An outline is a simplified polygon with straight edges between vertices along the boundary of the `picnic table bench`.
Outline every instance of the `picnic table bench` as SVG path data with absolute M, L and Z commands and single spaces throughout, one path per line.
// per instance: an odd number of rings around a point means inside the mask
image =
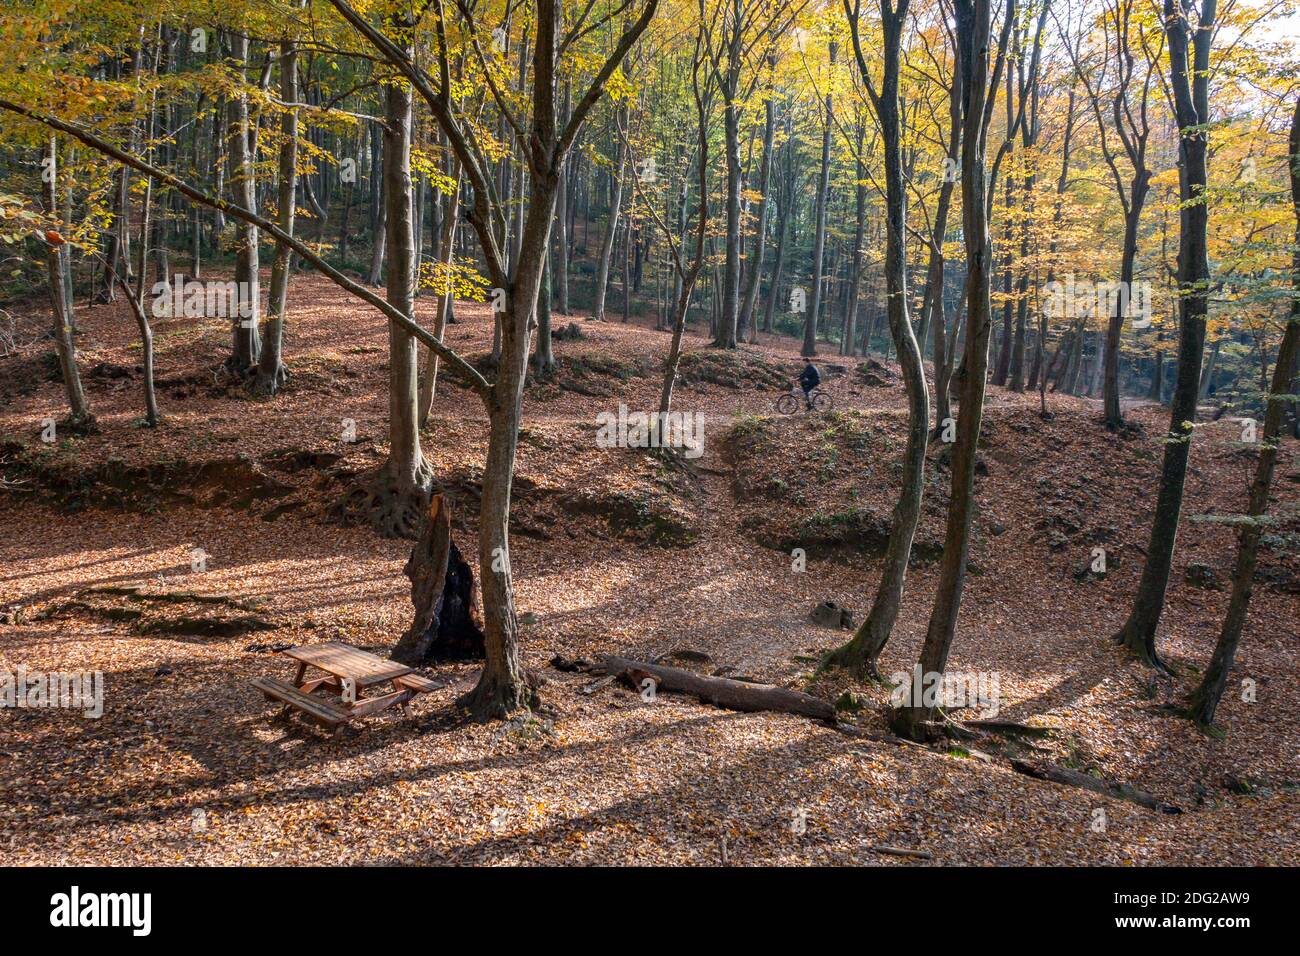
M 257 677 L 251 683 L 270 700 L 277 700 L 284 704 L 281 717 L 295 709 L 317 723 L 337 729 L 349 720 L 374 714 L 393 706 L 404 707 L 416 694 L 434 690 L 441 685 L 416 673 L 410 667 L 338 642 L 326 643 L 290 648 L 279 653 L 299 662 L 297 672 L 292 684 L 269 678 Z M 378 696 L 364 697 L 365 690 L 389 682 L 394 689 Z M 325 676 L 306 679 L 309 666 L 324 672 Z M 325 691 L 329 696 L 314 694 L 317 690 Z

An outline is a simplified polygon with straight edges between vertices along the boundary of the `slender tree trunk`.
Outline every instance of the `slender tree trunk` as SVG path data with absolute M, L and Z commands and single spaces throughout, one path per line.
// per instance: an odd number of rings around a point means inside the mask
M 1161 666 L 1154 643 L 1170 575 L 1193 432 L 1208 307 L 1210 274 L 1207 245 L 1208 212 L 1206 203 L 1208 132 L 1203 124 L 1208 120 L 1209 56 L 1217 7 L 1216 0 L 1206 0 L 1200 7 L 1199 26 L 1192 41 L 1195 53 L 1189 60 L 1186 16 L 1191 0 L 1164 0 L 1164 19 L 1170 59 L 1170 80 L 1179 130 L 1180 232 L 1178 267 L 1180 328 L 1178 369 L 1156 507 L 1143 571 L 1132 611 L 1115 639 L 1151 666 Z
M 1204 401 L 1209 394 L 1215 373 L 1222 340 L 1217 338 L 1210 346 L 1210 352 L 1208 361 L 1201 376 L 1198 392 L 1198 400 Z
M 859 676 L 879 677 L 876 663 L 898 617 L 913 539 L 920 516 L 924 481 L 924 465 L 929 423 L 928 394 L 920 348 L 913 331 L 908 308 L 907 266 L 906 189 L 903 170 L 899 102 L 901 41 L 909 0 L 897 0 L 895 10 L 889 11 L 887 0 L 882 5 L 884 60 L 880 94 L 872 99 L 880 122 L 884 150 L 887 214 L 886 275 L 888 321 L 902 370 L 908 398 L 909 429 L 900 495 L 896 504 L 880 582 L 870 612 L 851 641 L 829 657 L 827 662 L 848 667 Z M 870 83 L 870 72 L 860 44 L 857 15 L 850 18 L 854 50 L 865 83 Z
M 1118 428 L 1123 421 L 1119 384 L 1119 357 L 1121 332 L 1132 290 L 1140 219 L 1150 178 L 1149 170 L 1140 169 L 1135 172 L 1130 191 L 1129 209 L 1126 219 L 1121 259 L 1120 292 L 1116 297 L 1115 311 L 1109 316 L 1104 347 L 1103 403 L 1105 424 L 1110 429 Z
M 612 184 L 609 215 L 599 260 L 592 317 L 595 321 L 603 321 L 605 317 L 606 296 L 614 247 L 618 228 L 624 185 L 624 180 L 627 163 L 627 152 L 623 137 L 618 136 L 617 156 Z M 622 109 L 615 121 L 623 129 L 626 125 L 626 110 Z
M 828 91 L 825 95 L 821 160 L 821 171 L 815 201 L 815 228 L 813 250 L 811 304 L 808 309 L 801 352 L 802 356 L 808 358 L 816 355 L 818 321 L 823 294 L 824 254 L 826 236 L 827 198 L 830 176 L 832 131 L 834 126 L 832 94 Z M 838 46 L 833 40 L 829 45 L 829 63 L 834 67 Z
M 741 265 L 740 261 L 742 236 L 740 231 L 742 174 L 739 128 L 741 104 L 734 99 L 734 88 L 726 98 L 724 106 L 724 145 L 726 172 L 726 233 L 722 281 L 721 314 L 713 345 L 723 348 L 735 348 L 737 344 L 737 327 Z
M 237 225 L 237 253 L 235 269 L 237 304 L 232 317 L 233 339 L 232 354 L 227 364 L 230 370 L 240 378 L 246 377 L 257 363 L 260 354 L 259 317 L 259 243 L 257 227 L 241 220 Z M 257 207 L 254 162 L 249 143 L 249 107 L 247 94 L 240 92 L 229 100 L 227 116 L 228 132 L 227 138 L 232 173 L 231 183 L 236 203 L 246 209 L 255 211 Z M 246 35 L 232 33 L 231 44 L 237 82 L 245 83 L 250 41 Z
M 985 170 L 986 108 L 989 87 L 996 88 L 998 70 L 1003 66 L 1010 21 L 1014 19 L 1015 0 L 1008 0 L 998 58 L 991 81 L 988 76 L 991 23 L 990 0 L 954 0 L 958 70 L 963 102 L 962 171 L 963 236 L 966 244 L 968 329 L 965 352 L 966 373 L 962 383 L 961 403 L 951 463 L 952 482 L 944 545 L 934 603 L 918 665 L 923 674 L 943 675 L 955 631 L 964 583 L 974 505 L 974 486 L 976 451 L 982 421 L 992 320 L 990 294 L 991 270 Z M 891 723 L 902 737 L 918 740 L 929 738 L 935 705 L 913 699 L 891 712 Z
M 556 295 L 556 311 L 565 316 L 570 315 L 569 284 L 569 238 L 570 234 L 568 200 L 570 168 L 572 164 L 567 161 L 562 169 L 557 193 L 556 228 L 557 232 L 555 254 L 551 262 L 551 275 Z M 566 121 L 570 111 L 570 84 L 566 80 L 564 98 L 564 109 L 562 115 Z M 549 363 L 553 365 L 553 357 Z
M 1300 101 L 1298 97 L 1293 115 L 1289 141 L 1289 178 L 1296 223 L 1292 265 L 1294 292 L 1289 319 L 1279 349 L 1270 387 L 1267 394 L 1264 425 L 1246 518 L 1239 528 L 1238 550 L 1229 605 L 1211 661 L 1190 701 L 1189 715 L 1200 727 L 1211 728 L 1244 630 L 1252 594 L 1259 545 L 1264 529 L 1271 484 L 1283 432 L 1286 397 L 1290 392 L 1292 371 L 1300 354 Z
M 437 301 L 434 333 L 441 341 L 450 316 L 454 291 L 450 276 L 460 215 L 461 171 L 460 163 L 453 155 L 448 158 L 449 172 L 453 187 L 447 201 L 447 212 L 442 221 L 438 243 L 438 253 L 442 274 L 446 281 Z M 419 402 L 419 423 L 422 428 L 427 425 L 436 391 L 439 368 L 439 356 L 429 353 L 420 385 Z
M 406 330 L 390 320 L 389 327 L 389 448 L 387 461 L 348 492 L 342 504 L 347 517 L 365 520 L 383 537 L 417 537 L 432 489 L 431 472 L 421 452 L 418 422 L 418 353 L 415 340 Z M 406 84 L 394 83 L 384 86 L 383 165 L 387 250 L 386 301 L 401 314 L 413 317 L 415 301 L 413 195 L 411 174 L 412 92 Z
M 255 393 L 269 396 L 276 394 L 283 385 L 287 376 L 282 358 L 284 325 L 293 255 L 292 249 L 284 243 L 277 243 L 272 265 L 267 312 L 266 336 L 259 359 L 257 374 L 249 386 Z M 281 125 L 282 140 L 279 151 L 278 168 L 277 226 L 288 235 L 294 235 L 297 194 L 297 153 L 298 119 L 297 110 L 289 109 L 282 114 Z M 287 103 L 297 102 L 297 48 L 295 43 L 287 40 L 280 43 L 280 98 Z
M 860 303 L 862 268 L 862 257 L 866 220 L 866 203 L 865 168 L 863 160 L 863 126 L 858 124 L 856 136 L 856 159 L 855 163 L 856 183 L 854 192 L 855 202 L 855 224 L 848 295 L 846 306 L 845 327 L 842 343 L 842 355 L 854 356 L 857 349 L 857 320 Z M 918 344 L 924 344 L 924 331 Z
M 96 419 L 90 411 L 79 373 L 71 316 L 71 303 L 65 296 L 60 249 L 62 242 L 48 243 L 46 256 L 49 290 L 53 316 L 54 334 L 61 374 L 70 410 L 69 424 L 75 429 L 89 428 Z M 52 135 L 48 139 L 47 168 L 43 174 L 45 211 L 53 222 L 58 213 L 57 191 L 58 179 L 58 145 L 56 136 Z
M 771 185 L 772 150 L 775 125 L 774 99 L 769 95 L 765 103 L 765 127 L 763 143 L 763 156 L 760 167 L 759 188 L 761 195 L 758 206 L 755 230 L 754 251 L 750 258 L 745 292 L 738 322 L 742 331 L 741 338 L 750 343 L 756 340 L 755 309 L 762 271 L 770 202 L 769 197 Z
M 777 230 L 777 244 L 774 264 L 764 311 L 763 330 L 769 334 L 773 332 L 775 312 L 780 293 L 786 259 L 787 237 L 790 231 L 794 198 L 793 167 L 794 152 L 792 142 L 793 137 L 789 138 L 785 146 L 785 185 L 784 196 L 779 202 Z M 792 129 L 792 120 L 787 117 L 787 132 Z

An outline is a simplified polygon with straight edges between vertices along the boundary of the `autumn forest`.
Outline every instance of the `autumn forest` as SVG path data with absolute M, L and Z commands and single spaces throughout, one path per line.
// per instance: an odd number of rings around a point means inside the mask
M 0 0 L 0 779 L 11 863 L 31 865 L 561 864 L 565 865 L 1252 866 L 1296 863 L 1300 615 L 1300 14 L 1289 0 L 175 0 Z

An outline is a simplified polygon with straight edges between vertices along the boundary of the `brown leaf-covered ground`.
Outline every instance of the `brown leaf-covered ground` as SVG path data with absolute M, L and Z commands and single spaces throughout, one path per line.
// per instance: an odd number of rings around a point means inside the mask
M 334 639 L 384 652 L 408 624 L 407 543 L 325 523 L 322 514 L 352 476 L 381 460 L 385 442 L 386 331 L 380 316 L 306 275 L 294 280 L 289 389 L 272 402 L 255 401 L 213 376 L 230 338 L 222 321 L 157 323 L 162 428 L 142 429 L 134 326 L 124 307 L 79 308 L 81 360 L 100 433 L 42 444 L 41 419 L 64 414 L 38 309 L 23 319 L 20 352 L 1 360 L 0 669 L 105 672 L 105 716 L 97 720 L 58 710 L 0 710 L 0 846 L 14 863 L 863 863 L 929 865 L 872 851 L 880 843 L 929 851 L 935 863 L 1296 863 L 1300 693 L 1296 690 L 1300 469 L 1296 443 L 1283 446 L 1271 529 L 1246 635 L 1220 716 L 1223 739 L 1202 735 L 1172 710 L 1207 660 L 1222 618 L 1235 545 L 1230 527 L 1204 518 L 1241 510 L 1254 459 L 1229 420 L 1199 428 L 1160 649 L 1177 676 L 1158 681 L 1109 643 L 1135 587 L 1154 500 L 1165 412 L 1135 408 L 1136 429 L 1114 436 L 1099 428 L 1095 403 L 1049 395 L 1054 420 L 1040 420 L 1036 400 L 991 388 L 970 576 L 950 668 L 998 674 L 1003 716 L 1056 729 L 1050 738 L 1006 750 L 1130 783 L 1186 810 L 1176 817 L 1013 773 L 994 740 L 944 752 L 872 742 L 791 715 L 726 713 L 668 693 L 653 700 L 548 666 L 550 659 L 695 651 L 692 663 L 835 696 L 850 688 L 867 704 L 857 722 L 879 732 L 887 690 L 813 676 L 818 655 L 848 637 L 810 622 L 811 605 L 827 598 L 864 613 L 878 578 L 873 556 L 897 491 L 904 416 L 901 387 L 838 356 L 821 360 L 837 410 L 827 415 L 775 416 L 775 382 L 798 371 L 795 343 L 778 338 L 724 359 L 694 335 L 675 407 L 707 416 L 705 454 L 685 463 L 639 451 L 595 447 L 597 413 L 654 407 L 667 336 L 641 325 L 579 322 L 585 337 L 557 343 L 562 373 L 528 391 L 512 554 L 527 664 L 546 676 L 543 710 L 532 719 L 492 725 L 466 724 L 451 703 L 476 677 L 473 664 L 430 670 L 444 688 L 336 737 L 278 722 L 248 679 L 293 673 L 271 646 Z M 460 544 L 470 551 L 486 432 L 475 396 L 444 379 L 424 449 L 456 506 Z M 948 476 L 940 445 L 929 453 L 926 509 L 902 614 L 883 662 L 888 673 L 912 667 L 931 605 Z M 449 341 L 476 356 L 491 345 L 487 312 L 465 305 Z M 1205 590 L 1183 580 L 1188 563 L 1208 564 L 1224 586 Z M 231 605 L 139 599 L 178 592 L 231 596 Z M 1105 578 L 1087 572 L 1096 546 L 1108 550 Z M 790 547 L 806 548 L 807 572 L 792 571 Z M 358 442 L 340 441 L 344 418 L 357 422 Z M 208 554 L 207 571 L 191 573 L 192 549 Z

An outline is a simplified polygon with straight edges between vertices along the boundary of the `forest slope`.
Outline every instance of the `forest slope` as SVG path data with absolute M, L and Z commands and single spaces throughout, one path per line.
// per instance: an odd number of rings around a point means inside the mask
M 556 342 L 562 373 L 526 393 L 513 558 L 527 665 L 548 677 L 537 718 L 494 727 L 462 723 L 450 706 L 476 673 L 473 664 L 431 670 L 445 688 L 418 700 L 409 719 L 387 716 L 337 740 L 271 723 L 248 679 L 289 673 L 270 646 L 335 639 L 385 652 L 407 626 L 411 605 L 401 568 L 410 545 L 323 521 L 345 478 L 380 460 L 387 404 L 383 321 L 315 278 L 296 277 L 287 349 L 292 379 L 274 402 L 256 402 L 212 376 L 230 336 L 223 324 L 158 323 L 161 429 L 141 429 L 132 324 L 123 306 L 78 310 L 83 362 L 100 433 L 43 446 L 38 432 L 62 401 L 38 341 L 1 360 L 4 493 L 0 500 L 0 661 L 10 668 L 105 671 L 106 712 L 98 722 L 48 710 L 4 712 L 0 810 L 16 862 L 720 862 L 910 862 L 870 852 L 879 843 L 926 849 L 937 862 L 1244 863 L 1295 861 L 1300 700 L 1295 684 L 1300 593 L 1300 448 L 1285 443 L 1252 615 L 1220 718 L 1226 738 L 1205 737 L 1170 711 L 1208 658 L 1224 611 L 1234 534 L 1218 517 L 1241 509 L 1254 458 L 1230 420 L 1198 428 L 1161 648 L 1176 676 L 1157 680 L 1109 643 L 1133 593 L 1154 500 L 1165 411 L 1135 408 L 1136 429 L 1116 435 L 1099 427 L 1097 403 L 1049 395 L 1052 420 L 1039 418 L 1036 397 L 990 389 L 970 578 L 950 668 L 998 674 L 1003 716 L 1056 728 L 1033 755 L 1141 787 L 1186 811 L 1174 817 L 1027 778 L 974 756 L 868 742 L 793 716 L 728 714 L 670 694 L 653 701 L 549 666 L 551 659 L 676 654 L 688 666 L 758 678 L 837 698 L 849 688 L 868 704 L 859 722 L 875 731 L 887 691 L 812 678 L 817 658 L 848 635 L 813 625 L 807 612 L 825 598 L 862 612 L 877 580 L 872 558 L 897 491 L 905 408 L 896 377 L 860 374 L 853 359 L 822 359 L 835 413 L 776 417 L 777 383 L 798 373 L 795 343 L 780 338 L 723 358 L 695 335 L 674 407 L 705 415 L 705 453 L 694 461 L 594 443 L 599 412 L 653 408 L 667 336 L 636 324 L 576 322 L 583 337 Z M 473 395 L 444 380 L 424 448 L 455 506 L 462 548 L 472 541 L 486 430 Z M 918 552 L 884 670 L 910 669 L 926 626 L 948 477 L 941 443 L 931 450 Z M 229 597 L 236 605 L 194 614 L 103 590 L 138 583 L 150 594 L 181 590 Z M 486 309 L 465 305 L 448 338 L 463 354 L 484 354 L 492 337 Z M 1107 549 L 1108 573 L 1091 574 L 1094 548 Z M 807 571 L 792 571 L 791 547 L 807 550 Z M 193 548 L 210 556 L 204 573 L 190 573 Z M 1248 677 L 1258 689 L 1253 704 L 1233 689 Z M 38 313 L 25 320 L 28 340 L 49 322 Z M 345 418 L 356 423 L 358 442 L 339 440 Z M 790 825 L 806 809 L 805 834 Z

